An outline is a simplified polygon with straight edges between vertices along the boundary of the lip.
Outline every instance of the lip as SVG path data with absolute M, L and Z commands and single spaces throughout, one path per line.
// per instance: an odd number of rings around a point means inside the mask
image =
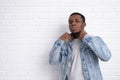
M 77 29 L 71 29 L 73 31 Z
M 71 30 L 76 30 L 76 28 L 71 28 Z
M 71 29 L 72 32 L 75 32 L 77 30 L 75 29 Z

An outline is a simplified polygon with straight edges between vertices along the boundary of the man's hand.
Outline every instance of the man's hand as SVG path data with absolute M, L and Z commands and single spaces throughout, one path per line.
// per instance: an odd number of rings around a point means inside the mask
M 79 38 L 80 41 L 83 37 L 84 39 L 84 36 L 88 33 L 84 31 L 84 30 L 82 31 L 81 32 Z
M 63 34 L 60 38 L 60 39 L 64 41 L 68 40 L 72 40 L 72 38 L 70 34 L 66 32 L 66 33 Z

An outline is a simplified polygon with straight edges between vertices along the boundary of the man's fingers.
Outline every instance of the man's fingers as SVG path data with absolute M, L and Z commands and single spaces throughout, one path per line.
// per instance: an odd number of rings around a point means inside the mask
M 65 40 L 71 40 L 71 35 L 69 33 L 65 32 L 60 38 L 60 39 Z

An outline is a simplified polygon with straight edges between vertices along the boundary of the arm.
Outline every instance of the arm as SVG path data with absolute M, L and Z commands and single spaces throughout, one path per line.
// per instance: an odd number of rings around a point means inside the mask
M 92 36 L 88 34 L 86 34 L 82 40 L 89 45 L 89 46 L 98 58 L 99 58 L 103 61 L 108 61 L 111 57 L 111 53 L 108 48 L 106 44 L 104 42 L 100 37 Z
M 60 54 L 62 45 L 65 44 L 63 43 L 65 42 L 60 39 L 58 39 L 54 44 L 49 54 L 49 63 L 52 64 L 57 64 L 61 62 L 61 55 Z
M 49 57 L 49 63 L 52 64 L 56 64 L 60 63 L 62 59 L 61 52 L 63 53 L 64 52 L 65 53 L 67 51 L 63 49 L 62 51 L 62 49 L 63 45 L 65 47 L 63 44 L 66 42 L 64 41 L 71 40 L 71 38 L 70 34 L 66 32 L 67 33 L 65 33 L 61 36 L 60 37 L 54 44 L 50 52 Z

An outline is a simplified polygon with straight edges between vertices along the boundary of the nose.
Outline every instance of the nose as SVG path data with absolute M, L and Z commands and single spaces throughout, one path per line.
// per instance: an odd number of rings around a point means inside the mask
M 74 20 L 71 25 L 72 26 L 76 26 L 76 24 Z

